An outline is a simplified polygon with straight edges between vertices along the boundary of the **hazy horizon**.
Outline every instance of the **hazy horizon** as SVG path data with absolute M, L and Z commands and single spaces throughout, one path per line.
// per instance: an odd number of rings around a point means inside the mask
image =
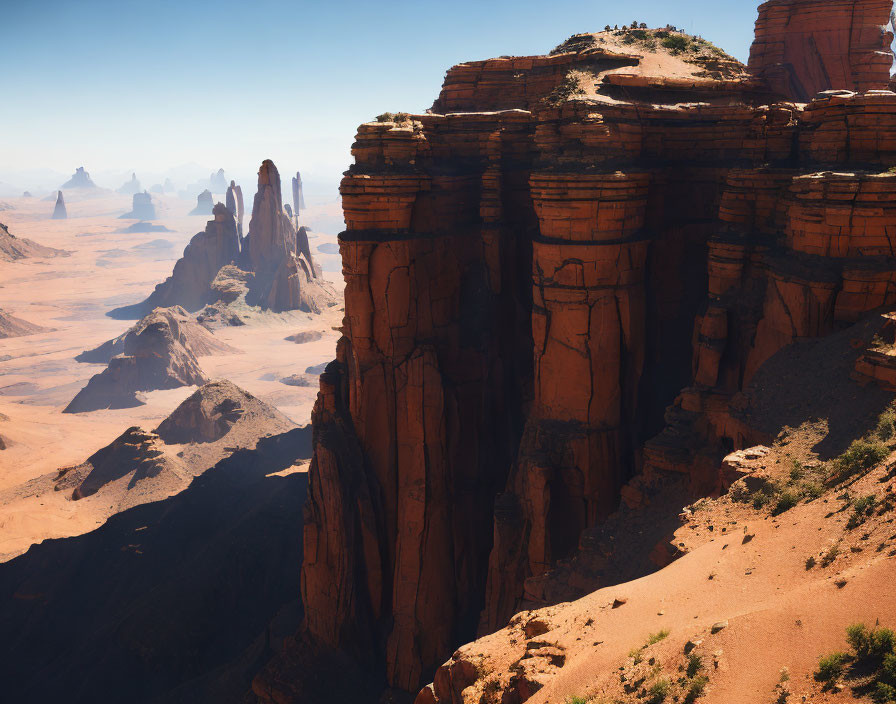
M 146 188 L 178 169 L 204 175 L 220 168 L 242 181 L 252 177 L 263 158 L 272 158 L 284 174 L 301 170 L 310 191 L 333 189 L 351 161 L 350 148 L 357 125 L 385 111 L 424 112 L 437 96 L 445 71 L 458 62 L 499 56 L 545 53 L 572 34 L 639 20 L 656 27 L 670 23 L 707 38 L 746 62 L 757 8 L 751 3 L 721 9 L 709 0 L 648 0 L 627 4 L 560 0 L 547 9 L 542 2 L 498 0 L 489 4 L 488 14 L 473 0 L 459 0 L 450 6 L 397 0 L 383 5 L 355 1 L 327 4 L 265 0 L 249 5 L 231 0 L 182 4 L 167 0 L 149 5 L 93 0 L 80 4 L 52 0 L 42 3 L 6 3 L 7 94 L 0 122 L 0 180 L 9 188 L 55 188 L 81 165 L 104 187 L 116 189 L 133 170 Z

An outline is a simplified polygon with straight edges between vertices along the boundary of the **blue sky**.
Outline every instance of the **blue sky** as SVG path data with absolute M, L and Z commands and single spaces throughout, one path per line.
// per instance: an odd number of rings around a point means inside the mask
M 363 1 L 357 0 L 303 1 L 80 0 L 0 0 L 2 103 L 0 114 L 0 176 L 36 168 L 69 173 L 82 163 L 90 172 L 129 171 L 163 173 L 169 168 L 189 162 L 238 174 L 253 173 L 263 158 L 273 158 L 285 172 L 300 168 L 308 180 L 335 182 L 351 160 L 349 150 L 357 125 L 384 111 L 420 111 L 430 106 L 437 94 L 446 69 L 457 62 L 498 56 L 544 53 L 572 34 L 639 20 L 656 27 L 670 23 L 701 35 L 746 61 L 757 11 L 753 2 L 725 0 L 547 0 Z

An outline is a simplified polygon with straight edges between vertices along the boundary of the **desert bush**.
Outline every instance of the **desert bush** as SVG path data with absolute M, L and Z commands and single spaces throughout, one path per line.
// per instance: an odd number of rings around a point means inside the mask
M 665 678 L 661 678 L 653 683 L 648 690 L 650 704 L 658 704 L 666 699 L 671 689 L 671 682 Z
M 810 556 L 806 559 L 805 564 L 805 569 L 807 570 L 811 570 L 816 564 L 816 559 L 814 556 Z
M 853 500 L 852 504 L 853 511 L 847 524 L 847 528 L 851 529 L 856 527 L 862 523 L 872 514 L 877 503 L 877 499 L 875 495 L 869 495 Z
M 836 652 L 820 658 L 818 668 L 815 674 L 816 680 L 824 682 L 830 682 L 837 679 L 842 676 L 847 658 L 847 654 L 840 652 Z
M 833 479 L 842 480 L 868 471 L 883 461 L 889 453 L 889 449 L 882 443 L 861 439 L 853 442 L 847 450 L 833 461 L 834 469 Z
M 821 564 L 824 567 L 826 567 L 833 563 L 836 558 L 840 552 L 839 541 L 832 545 L 828 550 L 822 557 Z
M 565 704 L 588 704 L 589 700 L 583 697 L 577 696 L 572 696 L 565 699 Z
M 681 35 L 669 35 L 662 40 L 662 46 L 670 50 L 674 53 L 680 53 L 687 50 L 690 44 L 689 40 L 685 37 Z
M 896 433 L 896 411 L 892 408 L 888 408 L 879 416 L 875 432 L 878 438 L 883 441 L 889 441 Z
M 664 629 L 654 634 L 650 634 L 647 641 L 646 645 L 643 647 L 648 647 L 652 645 L 665 639 L 670 634 L 670 630 Z
M 774 508 L 772 512 L 774 516 L 785 512 L 799 504 L 800 496 L 794 491 L 789 489 L 785 489 L 777 496 L 777 500 Z
M 695 677 L 703 667 L 703 658 L 695 653 L 691 653 L 688 657 L 688 662 L 686 668 L 686 675 L 689 679 Z
M 709 681 L 708 677 L 704 675 L 700 675 L 693 678 L 689 684 L 683 701 L 687 704 L 692 704 L 697 699 L 704 694 L 705 688 Z

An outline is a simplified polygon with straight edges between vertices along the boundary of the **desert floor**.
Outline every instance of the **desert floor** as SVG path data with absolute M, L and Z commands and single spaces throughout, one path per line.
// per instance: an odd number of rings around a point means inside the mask
M 53 330 L 24 337 L 0 339 L 0 433 L 8 447 L 0 453 L 0 561 L 7 560 L 44 539 L 75 535 L 91 530 L 106 519 L 83 502 L 72 502 L 62 491 L 30 496 L 25 483 L 63 467 L 79 463 L 134 425 L 151 430 L 196 388 L 192 387 L 146 393 L 143 407 L 74 414 L 60 413 L 71 399 L 105 365 L 78 363 L 74 356 L 124 332 L 136 321 L 115 320 L 104 315 L 113 308 L 142 300 L 168 276 L 191 236 L 204 229 L 208 217 L 186 215 L 196 205 L 171 196 L 153 194 L 159 217 L 154 223 L 169 228 L 172 232 L 120 233 L 135 220 L 118 219 L 131 209 L 131 197 L 104 190 L 90 196 L 67 195 L 68 220 L 51 220 L 54 202 L 35 198 L 4 199 L 0 219 L 15 236 L 71 252 L 69 257 L 25 259 L 10 263 L 0 262 L 0 307 L 17 317 Z M 215 335 L 240 353 L 200 358 L 201 365 L 211 378 L 225 378 L 272 405 L 301 426 L 308 423 L 317 388 L 286 386 L 280 379 L 332 359 L 344 309 L 341 303 L 318 316 L 297 312 L 267 316 L 251 325 L 215 330 Z M 340 295 L 343 287 L 336 235 L 316 231 L 316 221 L 331 229 L 342 210 L 334 196 L 333 201 L 310 206 L 301 221 L 314 229 L 310 234 L 311 250 Z M 322 330 L 323 339 L 299 345 L 283 338 L 304 330 Z

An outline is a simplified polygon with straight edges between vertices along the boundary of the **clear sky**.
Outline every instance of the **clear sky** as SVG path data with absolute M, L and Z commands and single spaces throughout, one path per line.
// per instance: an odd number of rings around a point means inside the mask
M 745 61 L 748 55 L 758 0 L 445 0 L 382 0 L 289 0 L 141 0 L 0 0 L 0 180 L 15 172 L 49 169 L 69 175 L 80 164 L 93 173 L 128 171 L 162 173 L 181 164 L 196 163 L 207 169 L 222 167 L 231 174 L 252 174 L 263 158 L 273 158 L 285 172 L 300 168 L 307 181 L 335 182 L 351 160 L 349 149 L 358 124 L 386 111 L 421 111 L 433 104 L 447 67 L 465 60 L 544 53 L 574 33 L 642 20 L 651 26 L 674 25 L 703 36 Z

